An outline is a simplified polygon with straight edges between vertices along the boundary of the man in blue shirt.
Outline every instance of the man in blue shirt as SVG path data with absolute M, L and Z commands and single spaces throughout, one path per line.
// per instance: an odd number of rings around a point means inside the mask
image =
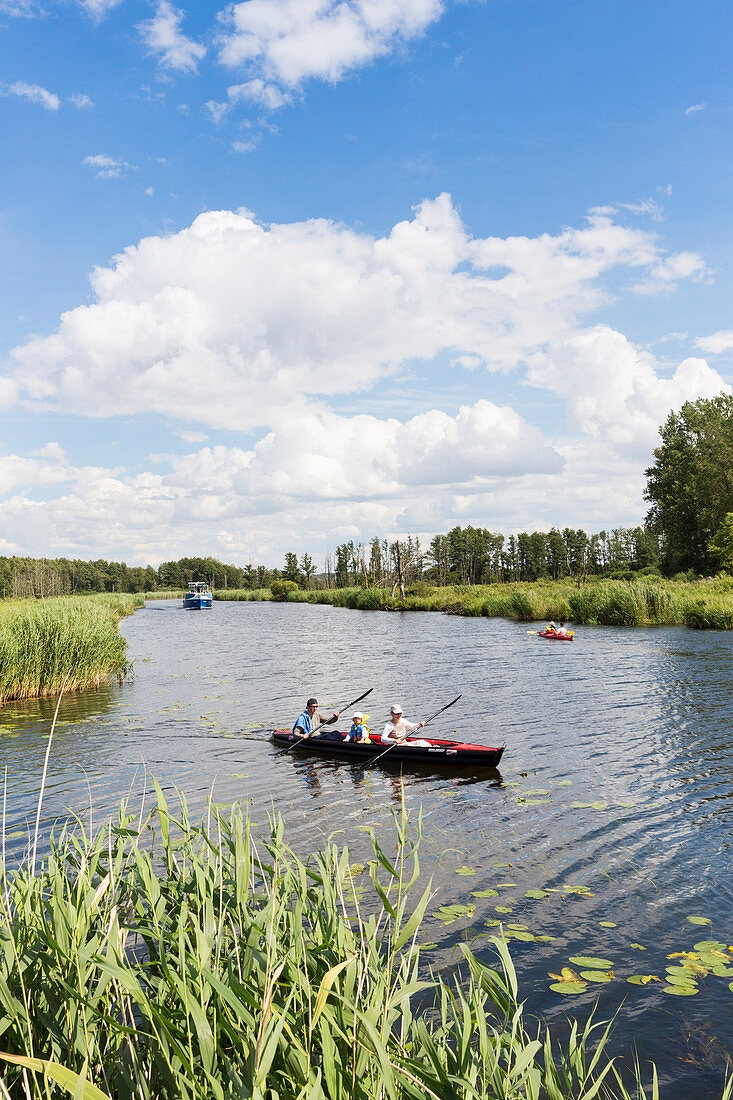
M 330 718 L 319 712 L 317 699 L 312 697 L 307 702 L 305 710 L 299 715 L 292 729 L 293 735 L 304 738 L 318 735 L 320 726 L 333 724 L 338 720 L 339 712 L 335 710 Z

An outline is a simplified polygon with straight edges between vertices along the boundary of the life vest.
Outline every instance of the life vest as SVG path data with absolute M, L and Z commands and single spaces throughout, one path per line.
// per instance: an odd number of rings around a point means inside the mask
M 366 741 L 370 742 L 369 734 L 371 733 L 370 728 L 366 724 L 366 719 L 369 715 L 366 715 L 359 728 L 363 729 L 367 734 Z M 349 733 L 353 732 L 357 735 L 353 740 L 359 740 L 358 728 L 354 726 L 353 721 Z

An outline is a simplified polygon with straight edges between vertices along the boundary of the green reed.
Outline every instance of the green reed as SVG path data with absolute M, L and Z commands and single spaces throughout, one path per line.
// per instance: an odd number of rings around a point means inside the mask
M 562 621 L 575 623 L 621 626 L 650 625 L 685 625 L 695 628 L 733 629 L 733 578 L 725 576 L 692 580 L 644 576 L 630 581 L 593 579 L 587 581 L 568 579 L 485 585 L 432 587 L 423 582 L 407 589 L 404 601 L 390 589 L 361 587 L 296 591 L 287 596 L 287 602 L 308 602 L 362 610 L 387 611 L 436 611 L 467 616 L 505 617 L 519 622 Z M 269 591 L 223 590 L 214 594 L 217 599 L 270 599 Z
M 147 817 L 122 805 L 117 818 L 92 837 L 79 824 L 62 829 L 36 873 L 28 863 L 2 871 L 0 919 L 0 1058 L 6 1059 L 4 1095 L 32 1100 L 52 1095 L 54 1080 L 68 1093 L 91 1100 L 344 1100 L 421 1100 L 425 1097 L 458 1100 L 580 1100 L 646 1097 L 636 1068 L 625 1081 L 607 1052 L 608 1026 L 572 1024 L 568 1040 L 558 1047 L 545 1025 L 525 1023 L 513 962 L 503 940 L 492 938 L 498 966 L 488 967 L 461 943 L 461 964 L 448 979 L 430 972 L 421 958 L 421 927 L 432 889 L 419 881 L 420 826 L 410 829 L 404 809 L 395 819 L 395 844 L 385 849 L 372 834 L 372 856 L 367 868 L 352 863 L 348 850 L 328 842 L 304 863 L 286 843 L 279 818 L 265 839 L 257 838 L 237 806 L 226 817 L 210 809 L 208 825 L 191 823 L 182 798 L 175 816 L 156 783 L 157 804 Z M 659 1096 L 653 1072 L 650 1097 Z
M 92 596 L 66 597 L 54 599 L 6 601 L 0 603 L 0 701 L 58 694 L 67 675 L 66 692 L 92 686 L 112 675 L 122 676 L 126 669 L 126 644 L 118 629 L 119 620 L 144 604 L 142 596 L 122 594 L 100 594 Z
M 270 599 L 272 594 L 269 588 L 263 589 L 215 589 L 212 594 L 214 600 L 223 601 L 265 601 Z

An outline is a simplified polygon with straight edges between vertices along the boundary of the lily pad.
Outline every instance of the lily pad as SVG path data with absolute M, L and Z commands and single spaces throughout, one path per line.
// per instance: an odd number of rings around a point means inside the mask
M 668 969 L 666 976 L 667 983 L 671 985 L 677 985 L 688 986 L 696 984 L 696 979 L 697 975 L 691 971 L 686 971 L 670 973 Z
M 547 804 L 552 801 L 549 799 L 521 798 L 517 798 L 517 803 L 522 803 L 526 805 L 534 805 Z
M 555 942 L 556 937 L 548 935 L 542 934 L 540 935 L 536 935 L 535 938 L 536 942 L 543 943 L 550 943 Z
M 501 913 L 509 913 L 513 912 L 513 908 L 505 906 L 496 906 L 494 911 Z
M 525 795 L 527 796 L 546 795 L 550 793 L 548 789 L 536 789 L 532 790 L 525 791 Z
M 497 884 L 497 888 L 509 888 L 516 887 L 517 884 L 512 882 L 507 882 L 509 883 L 499 883 Z
M 549 987 L 557 993 L 576 993 L 583 992 L 587 987 L 587 983 L 581 979 L 578 974 L 568 967 L 563 967 L 561 973 L 557 974 L 550 972 L 549 976 L 557 981 Z
M 645 986 L 652 981 L 660 981 L 661 979 L 655 975 L 648 974 L 646 975 L 636 975 L 629 977 L 626 979 L 628 983 Z
M 613 963 L 609 960 L 601 958 L 586 956 L 573 956 L 568 960 L 575 965 L 595 970 L 607 970 L 613 968 Z
M 613 922 L 607 921 L 600 921 L 599 924 L 600 927 L 609 928 L 616 928 L 617 924 Z
M 453 923 L 462 917 L 473 915 L 475 907 L 473 905 L 452 904 L 442 906 L 432 915 L 446 925 Z
M 527 931 L 517 931 L 512 933 L 514 938 L 521 942 L 534 942 L 537 938 L 531 932 Z
M 531 889 L 525 893 L 525 897 L 531 899 L 538 900 L 542 900 L 549 895 L 543 890 L 537 889 Z
M 570 786 L 572 785 L 572 781 L 565 779 L 564 780 L 560 780 L 557 782 L 557 786 Z
M 481 898 L 493 897 L 498 896 L 498 891 L 494 889 L 489 888 L 477 891 L 472 891 L 472 896 L 476 897 Z
M 708 918 L 696 915 L 686 916 L 687 921 L 694 924 L 699 925 L 711 925 L 712 921 Z
M 472 868 L 468 866 L 461 866 L 455 870 L 455 874 L 463 876 L 471 876 L 477 873 L 476 869 Z
M 681 976 L 667 975 L 666 980 L 668 986 L 685 989 L 697 989 L 697 985 L 692 976 L 685 978 Z
M 613 971 L 589 970 L 582 970 L 579 975 L 586 981 L 602 983 L 608 982 L 612 980 L 614 976 Z
M 669 985 L 663 987 L 662 992 L 674 995 L 683 996 L 691 996 L 698 993 L 698 988 L 691 986 Z
M 642 951 L 646 950 L 646 947 L 638 943 L 633 943 L 629 946 L 633 949 L 642 950 Z

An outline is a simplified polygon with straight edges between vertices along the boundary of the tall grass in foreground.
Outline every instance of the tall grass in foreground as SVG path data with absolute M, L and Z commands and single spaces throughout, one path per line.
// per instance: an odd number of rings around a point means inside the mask
M 0 602 L 0 701 L 58 694 L 66 676 L 72 670 L 66 685 L 67 692 L 89 687 L 112 675 L 122 675 L 126 667 L 126 644 L 118 629 L 119 620 L 145 603 L 141 596 L 122 594 L 98 594 L 100 595 Z
M 146 821 L 121 807 L 118 819 L 90 839 L 80 827 L 62 832 L 36 874 L 27 865 L 3 873 L 0 919 L 0 1051 L 14 1060 L 4 1071 L 10 1097 L 46 1097 L 44 1079 L 30 1071 L 46 1062 L 57 1081 L 65 1069 L 70 1093 L 87 1081 L 87 1096 L 134 1100 L 383 1100 L 535 1100 L 645 1097 L 636 1069 L 630 1072 L 631 1093 L 606 1052 L 608 1027 L 572 1025 L 569 1039 L 559 1048 L 545 1027 L 525 1024 L 513 963 L 503 940 L 493 939 L 500 968 L 487 967 L 461 944 L 462 967 L 449 981 L 428 973 L 420 957 L 419 937 L 431 886 L 412 896 L 419 876 L 418 836 L 409 832 L 405 812 L 397 821 L 396 854 L 388 853 L 375 839 L 368 870 L 350 863 L 349 851 L 328 843 L 305 863 L 286 845 L 280 820 L 273 824 L 269 838 L 257 841 L 239 808 L 205 826 L 190 823 L 184 802 L 175 821 L 157 784 L 157 806 Z M 654 1072 L 651 1097 L 658 1095 Z
M 407 589 L 404 602 L 389 589 L 357 587 L 352 588 L 298 591 L 289 594 L 286 601 L 325 604 L 362 610 L 405 611 L 437 611 L 468 616 L 504 617 L 522 622 L 549 620 L 620 626 L 649 625 L 686 625 L 693 628 L 733 629 L 733 578 L 726 577 L 692 580 L 671 580 L 647 576 L 630 581 L 592 579 L 585 582 L 568 579 L 486 585 L 433 587 L 423 582 Z M 269 591 L 223 590 L 214 594 L 216 599 L 270 599 Z

